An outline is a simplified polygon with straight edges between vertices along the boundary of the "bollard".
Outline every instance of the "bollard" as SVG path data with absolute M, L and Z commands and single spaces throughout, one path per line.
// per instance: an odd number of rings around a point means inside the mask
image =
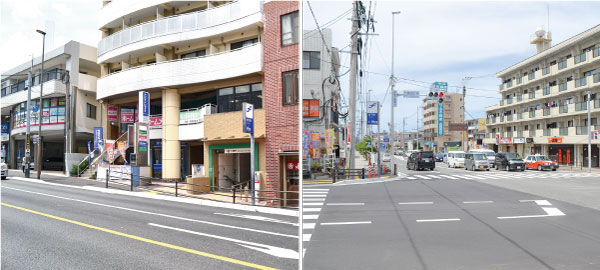
M 362 168 L 361 170 L 362 176 L 361 174 L 361 179 L 365 179 L 365 168 Z
M 178 181 L 175 181 L 175 196 L 178 197 Z
M 374 177 L 372 178 L 377 178 L 377 170 L 378 169 L 374 168 Z
M 233 194 L 233 204 L 235 204 L 236 200 L 236 189 L 234 186 L 232 190 Z
M 108 187 L 108 183 L 110 176 L 110 165 L 109 163 L 108 169 L 108 173 L 106 177 L 106 183 L 105 185 L 107 189 Z
M 130 191 L 133 191 L 133 171 L 130 176 Z
M 333 178 L 332 176 L 333 183 L 337 183 L 336 182 L 338 171 L 337 167 L 335 168 L 334 169 Z

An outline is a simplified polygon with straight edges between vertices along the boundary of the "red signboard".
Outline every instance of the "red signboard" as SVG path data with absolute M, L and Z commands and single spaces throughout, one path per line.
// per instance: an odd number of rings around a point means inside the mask
M 548 139 L 548 143 L 562 143 L 563 139 L 562 141 L 562 137 L 551 137 L 549 138 Z
M 118 107 L 119 106 L 115 105 L 108 104 L 107 113 L 107 119 L 108 121 L 112 121 L 116 122 L 117 121 Z
M 299 170 L 299 161 L 297 160 L 287 160 L 286 163 L 286 170 L 292 170 L 296 171 Z
M 135 119 L 135 113 L 134 109 L 130 109 L 122 108 L 121 111 L 121 117 L 120 122 L 123 123 L 134 123 Z
M 303 100 L 303 117 L 319 117 L 320 115 L 320 109 L 319 111 L 320 105 L 320 100 L 316 99 L 307 99 Z
M 150 117 L 150 124 L 151 128 L 153 126 L 160 126 L 158 127 L 162 126 L 162 116 L 152 116 L 154 117 Z

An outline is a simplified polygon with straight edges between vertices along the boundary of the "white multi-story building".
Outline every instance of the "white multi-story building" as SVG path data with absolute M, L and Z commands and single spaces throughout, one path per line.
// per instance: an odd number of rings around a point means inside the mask
M 497 73 L 497 77 L 503 81 L 498 90 L 503 99 L 497 104 L 486 108 L 486 136 L 484 143 L 490 145 L 494 150 L 516 152 L 522 155 L 537 153 L 548 155 L 552 159 L 564 164 L 587 165 L 589 126 L 591 130 L 600 130 L 598 119 L 600 115 L 600 46 L 600 24 L 572 37 L 554 46 L 550 46 L 550 35 L 539 27 L 531 44 L 537 44 L 538 53 Z M 598 139 L 592 142 L 592 166 L 598 166 Z M 590 103 L 591 119 L 588 124 L 587 93 L 591 93 Z
M 70 41 L 65 44 L 53 50 L 45 52 L 44 63 L 44 75 L 40 76 L 42 56 L 37 56 L 34 60 L 23 59 L 23 63 L 7 71 L 2 74 L 1 102 L 2 126 L 2 149 L 6 160 L 11 168 L 20 168 L 22 159 L 25 155 L 26 141 L 26 105 L 28 90 L 27 86 L 28 72 L 33 71 L 33 86 L 31 90 L 31 100 L 30 117 L 31 133 L 30 146 L 32 159 L 37 156 L 36 148 L 33 142 L 33 136 L 37 136 L 40 120 L 38 112 L 42 111 L 42 170 L 70 170 L 72 164 L 76 163 L 85 157 L 88 151 L 87 142 L 93 139 L 93 127 L 99 125 L 100 121 L 97 112 L 99 105 L 96 99 L 96 81 L 100 74 L 100 69 L 96 62 L 96 48 L 74 41 Z M 63 80 L 68 71 L 69 76 L 71 101 L 70 120 L 66 118 L 67 112 L 66 91 L 67 87 L 66 80 Z M 74 123 L 71 127 L 71 141 L 67 143 L 65 123 Z M 42 105 L 40 110 L 39 100 L 41 87 L 39 82 L 43 83 Z M 70 150 L 65 148 L 65 145 L 70 146 Z

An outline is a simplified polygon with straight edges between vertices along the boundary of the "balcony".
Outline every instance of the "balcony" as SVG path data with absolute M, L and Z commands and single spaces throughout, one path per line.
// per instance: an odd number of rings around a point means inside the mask
M 504 100 L 500 100 L 499 103 L 500 106 L 504 106 Z
M 551 93 L 551 91 L 550 87 L 547 87 L 543 88 L 543 94 L 544 96 L 552 94 Z
M 522 95 L 518 95 L 517 98 L 517 102 L 521 102 L 523 99 Z
M 523 119 L 523 113 L 518 113 L 517 116 L 517 120 L 519 120 Z
M 535 72 L 532 72 L 528 74 L 528 80 L 530 81 L 535 79 Z
M 44 82 L 43 96 L 45 97 L 64 96 L 66 92 L 66 85 L 61 81 L 57 79 L 52 79 Z M 27 97 L 28 91 L 21 90 L 12 92 L 6 95 L 1 98 L 1 105 L 3 108 L 15 105 L 22 102 L 26 101 Z M 39 98 L 40 88 L 41 88 L 39 84 L 32 86 L 31 99 Z
M 506 133 L 506 137 L 513 137 L 513 132 L 511 131 L 507 131 Z
M 588 133 L 588 127 L 586 126 L 577 126 L 576 129 L 576 135 L 587 135 Z
M 486 124 L 489 124 L 490 123 L 490 119 L 488 117 L 486 120 Z
M 504 90 L 504 84 L 500 84 L 502 85 L 499 85 L 499 89 L 500 91 Z
M 516 133 L 519 134 L 516 136 L 520 137 L 523 137 L 523 132 L 524 131 L 520 130 Z
M 600 108 L 600 99 L 595 99 L 594 102 L 594 109 Z
M 585 77 L 581 77 L 583 78 L 576 79 L 575 82 L 575 88 L 576 88 L 587 85 L 587 78 Z
M 580 111 L 587 110 L 587 102 L 580 102 L 575 104 L 575 111 Z
M 534 110 L 530 111 L 529 112 L 529 118 L 535 118 L 536 114 L 536 111 Z
M 535 99 L 535 91 L 531 90 L 533 91 L 529 92 L 528 97 L 529 95 L 529 99 Z
M 559 113 L 562 114 L 568 113 L 568 105 L 563 105 L 559 106 Z
M 546 67 L 542 69 L 542 75 L 544 75 L 544 76 L 549 74 L 550 72 L 550 67 Z
M 115 95 L 139 91 L 140 90 L 153 88 L 168 87 L 228 79 L 259 72 L 262 71 L 262 44 L 258 43 L 235 50 L 205 56 L 167 61 L 136 67 L 110 74 L 98 79 L 97 88 L 97 100 Z
M 517 80 L 517 85 L 523 84 L 522 83 L 522 77 L 518 77 Z
M 554 129 L 550 128 L 545 128 L 547 129 L 543 129 L 543 136 L 553 136 L 552 133 L 553 133 L 552 130 Z
M 566 127 L 562 127 L 564 128 L 559 128 L 559 135 L 562 136 L 568 136 L 568 132 L 569 134 L 568 129 L 570 128 Z
M 567 68 L 567 60 L 564 60 L 558 63 L 558 69 L 561 70 Z
M 493 118 L 492 119 L 492 123 L 494 123 L 495 125 L 496 121 L 496 117 L 495 117 Z
M 511 114 L 507 116 L 507 121 L 512 121 L 513 119 L 513 115 Z
M 513 98 L 509 98 L 508 97 L 507 102 L 508 105 L 513 104 Z
M 559 84 L 559 90 L 560 92 L 568 90 L 567 89 L 567 84 L 566 82 L 564 83 Z
M 504 117 L 502 116 L 501 115 L 500 120 L 501 123 L 504 122 Z
M 551 109 L 543 109 L 543 116 L 547 116 L 551 115 Z
M 594 74 L 593 79 L 593 83 L 600 83 L 600 73 L 596 73 L 598 74 Z
M 586 60 L 586 54 L 585 52 L 579 55 L 576 55 L 574 58 L 574 64 L 578 64 L 582 62 L 585 62 Z
M 536 135 L 536 130 L 529 130 L 529 137 L 535 137 Z
M 149 52 L 160 49 L 162 45 L 175 43 L 187 40 L 195 40 L 210 37 L 220 33 L 225 33 L 259 24 L 262 20 L 261 7 L 261 1 L 237 1 L 232 3 L 201 11 L 156 19 L 121 30 L 101 40 L 98 45 L 98 63 L 118 61 L 130 52 L 143 50 Z
M 505 84 L 507 84 L 507 88 L 509 88 L 513 86 L 513 84 L 512 80 L 510 80 Z

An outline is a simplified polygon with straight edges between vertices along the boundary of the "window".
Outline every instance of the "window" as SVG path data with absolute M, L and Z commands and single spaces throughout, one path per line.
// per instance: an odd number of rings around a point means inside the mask
M 306 69 L 320 69 L 320 52 L 316 51 L 304 51 L 303 54 L 303 68 Z
M 258 43 L 258 38 L 252 38 L 254 39 L 250 39 L 238 42 L 232 43 L 231 44 L 230 49 L 233 50 L 239 49 L 244 47 L 254 45 L 252 44 Z
M 298 15 L 298 11 L 290 13 L 281 16 L 281 38 L 282 46 L 292 45 L 298 43 Z
M 206 50 L 202 49 L 204 50 L 193 51 L 195 52 L 185 53 L 180 55 L 180 59 L 191 58 L 197 57 L 200 56 L 205 56 L 206 54 Z
M 298 103 L 298 97 L 299 93 L 298 92 L 299 88 L 298 81 L 298 70 L 295 70 L 282 73 L 283 85 L 283 105 L 293 105 Z
M 250 103 L 254 105 L 256 109 L 262 108 L 262 83 L 255 83 L 257 84 L 245 85 L 238 85 L 240 86 L 222 88 L 217 90 L 217 102 L 218 112 L 220 113 L 238 111 L 242 111 L 242 104 L 245 102 Z
M 96 106 L 95 106 L 91 104 L 87 103 L 86 106 L 86 117 L 94 119 L 96 119 Z

